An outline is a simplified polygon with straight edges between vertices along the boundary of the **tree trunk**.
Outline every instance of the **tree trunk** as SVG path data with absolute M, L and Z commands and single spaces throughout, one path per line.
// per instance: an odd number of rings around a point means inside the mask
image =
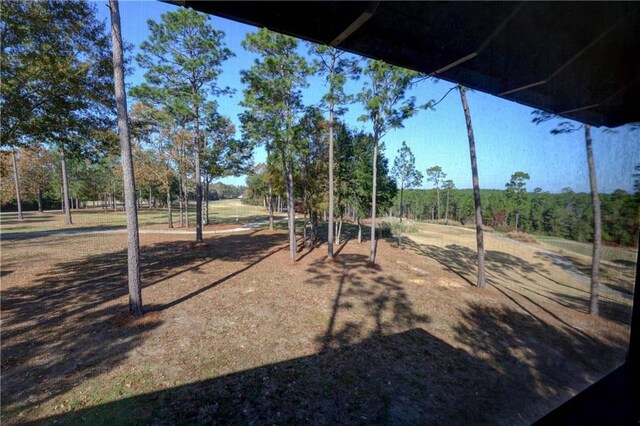
M 142 315 L 143 311 L 142 304 L 139 259 L 140 259 L 136 197 L 132 154 L 128 123 L 126 97 L 124 79 L 124 70 L 122 44 L 120 25 L 119 6 L 117 0 L 110 0 L 111 26 L 113 53 L 114 83 L 118 116 L 118 126 L 122 161 L 127 223 L 128 255 L 128 279 L 130 312 L 136 316 Z
M 597 316 L 599 315 L 599 305 L 598 301 L 599 293 L 599 275 L 601 244 L 601 218 L 600 201 L 597 186 L 595 166 L 592 146 L 591 125 L 584 125 L 585 131 L 585 137 L 588 165 L 593 210 L 594 228 L 592 259 L 591 288 L 590 303 L 590 314 Z
M 302 246 L 304 249 L 307 245 L 307 212 L 305 207 L 304 219 L 303 230 L 303 237 Z
M 197 104 L 194 109 L 195 119 L 194 139 L 195 155 L 195 172 L 196 190 L 195 194 L 196 200 L 196 242 L 200 243 L 203 242 L 202 225 L 202 195 L 203 195 L 201 178 L 200 155 L 199 121 L 199 110 Z
M 19 183 L 19 175 L 15 153 L 15 149 L 11 146 L 11 153 L 13 168 L 13 173 L 15 189 L 17 206 L 18 220 L 22 221 L 23 219 L 22 209 L 21 202 L 21 197 Z
M 477 248 L 477 256 L 478 268 L 477 287 L 482 289 L 485 288 L 486 283 L 484 263 L 484 251 L 483 230 L 482 211 L 480 191 L 477 164 L 475 143 L 471 118 L 470 112 L 466 97 L 465 88 L 459 86 L 460 95 L 465 117 L 468 134 L 470 158 L 471 162 L 473 189 L 475 209 Z
M 273 229 L 273 189 L 271 179 L 269 175 L 268 188 L 268 197 L 267 201 L 268 205 L 269 223 L 269 230 L 272 231 Z M 269 169 L 269 162 L 271 157 L 270 155 L 271 153 L 269 148 L 267 145 L 267 172 Z
M 519 226 L 518 228 L 519 222 L 519 213 L 517 210 L 515 213 L 515 223 L 516 233 L 518 232 Z
M 209 176 L 208 175 L 205 179 L 206 184 L 205 188 L 204 207 L 204 221 L 206 225 L 210 225 L 209 212 L 210 182 Z
M 439 182 L 436 187 L 437 195 L 437 207 L 436 216 L 436 220 L 437 222 L 440 218 L 440 199 L 439 186 Z
M 170 189 L 171 188 L 167 189 L 167 204 L 168 224 L 168 228 L 173 228 L 172 210 L 171 199 Z
M 449 219 L 448 218 L 449 212 L 449 202 L 450 192 L 451 191 L 447 190 L 446 202 L 445 215 L 445 220 Z
M 189 198 L 188 189 L 187 191 L 185 187 L 184 197 L 185 209 L 185 224 L 188 229 L 190 225 L 189 210 Z
M 285 177 L 285 186 L 287 193 L 287 205 L 288 213 L 287 211 L 289 234 L 289 257 L 291 262 L 296 262 L 296 252 L 297 254 L 295 227 L 295 203 L 293 181 L 293 161 L 290 157 L 287 162 L 285 155 L 285 151 L 281 150 L 283 169 L 283 173 Z
M 400 190 L 400 200 L 399 215 L 399 219 L 400 223 L 402 223 L 403 213 L 403 185 L 402 183 Z
M 329 114 L 329 201 L 328 224 L 327 255 L 329 258 L 333 258 L 334 254 L 333 246 L 334 242 L 333 226 L 334 218 L 334 139 L 334 128 L 333 130 L 334 120 L 333 103 L 330 103 Z M 331 78 L 333 78 L 333 73 L 335 61 L 335 54 L 332 54 L 331 71 Z
M 377 161 L 379 136 L 376 131 L 374 138 L 373 165 L 372 192 L 371 215 L 371 242 L 370 263 L 375 264 L 377 244 L 375 231 L 376 229 L 376 219 L 377 197 Z
M 69 189 L 67 172 L 66 165 L 66 156 L 64 146 L 60 146 L 61 162 L 62 181 L 63 187 L 63 204 L 65 219 L 67 226 L 72 224 L 71 210 L 69 204 Z
M 358 215 L 357 221 L 358 229 L 358 234 L 357 239 L 359 244 L 362 243 L 362 226 L 361 219 Z
M 43 193 L 42 188 L 38 188 L 37 200 L 38 206 L 38 210 L 41 214 L 43 211 Z
M 273 218 L 274 208 L 273 191 L 272 184 L 273 183 L 269 182 L 268 189 L 269 193 L 268 197 L 268 201 L 269 223 L 269 230 L 273 231 L 274 227 L 274 222 Z
M 179 206 L 179 227 L 183 227 L 185 223 L 184 218 L 184 202 L 183 187 L 183 183 L 182 174 L 179 174 L 179 192 L 178 196 Z

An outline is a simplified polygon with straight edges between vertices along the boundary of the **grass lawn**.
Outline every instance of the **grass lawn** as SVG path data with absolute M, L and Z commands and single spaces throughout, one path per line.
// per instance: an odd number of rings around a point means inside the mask
M 126 216 L 124 211 L 107 211 L 100 209 L 81 209 L 72 211 L 72 217 L 73 225 L 69 226 L 65 224 L 64 215 L 59 211 L 46 211 L 45 213 L 31 212 L 24 212 L 24 221 L 17 221 L 17 214 L 6 214 L 0 215 L 0 234 L 9 233 L 42 232 L 70 229 L 103 230 L 122 228 L 126 227 Z M 211 201 L 209 205 L 209 212 L 210 222 L 212 226 L 236 224 L 240 225 L 255 222 L 262 222 L 268 220 L 268 216 L 262 207 L 242 204 L 239 199 Z M 167 209 L 155 209 L 141 208 L 138 215 L 139 225 L 142 229 L 167 229 Z M 195 203 L 191 203 L 189 215 L 190 219 L 190 227 L 195 233 Z M 179 228 L 179 211 L 174 207 L 172 214 L 175 228 Z
M 611 370 L 625 359 L 631 298 L 619 291 L 602 292 L 600 319 L 587 315 L 588 287 L 582 275 L 554 254 L 540 248 L 487 236 L 488 289 L 481 291 L 469 284 L 474 281 L 474 232 L 452 227 L 419 223 L 417 232 L 406 237 L 402 249 L 393 241 L 380 240 L 377 266 L 367 264 L 369 243 L 357 244 L 352 226 L 345 226 L 348 235 L 336 248 L 336 261 L 326 260 L 326 245 L 300 249 L 296 264 L 289 263 L 286 231 L 261 228 L 237 234 L 206 235 L 205 244 L 194 244 L 190 235 L 141 234 L 144 316 L 135 320 L 127 314 L 126 265 L 126 236 L 121 234 L 87 235 L 53 235 L 2 242 L 2 423 L 8 425 L 28 422 L 66 424 L 315 423 L 529 424 Z M 621 274 L 616 282 L 623 288 L 633 276 L 620 264 Z M 234 219 L 233 205 L 229 205 L 221 216 Z M 265 213 L 260 208 L 244 217 Z
M 555 237 L 535 236 L 536 239 L 544 243 L 555 247 L 559 249 L 564 250 L 582 255 L 588 256 L 592 256 L 592 244 L 573 241 Z M 617 263 L 631 262 L 635 264 L 637 257 L 637 250 L 626 247 L 619 247 L 602 245 L 601 258 L 606 261 Z

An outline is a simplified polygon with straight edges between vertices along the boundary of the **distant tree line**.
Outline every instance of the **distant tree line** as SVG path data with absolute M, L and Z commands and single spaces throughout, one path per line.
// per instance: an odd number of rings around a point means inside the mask
M 69 203 L 72 209 L 91 207 L 101 207 L 111 209 L 119 208 L 123 202 L 123 182 L 119 158 L 113 155 L 106 155 L 94 161 L 77 158 L 67 159 L 67 171 L 69 186 Z M 61 171 L 59 153 L 42 145 L 37 145 L 29 149 L 21 148 L 15 149 L 16 164 L 21 178 L 19 182 L 22 196 L 22 209 L 28 211 L 36 211 L 62 209 L 63 192 L 61 182 Z M 134 160 L 139 205 L 149 207 L 167 207 L 166 191 L 165 187 L 168 183 L 172 201 L 176 199 L 179 192 L 178 181 L 173 175 L 166 182 L 156 176 L 158 169 L 149 170 L 157 165 L 152 160 L 152 155 L 136 148 Z M 3 151 L 0 160 L 0 208 L 4 211 L 17 211 L 16 194 L 14 189 L 11 175 L 13 170 L 11 155 Z M 246 187 L 241 185 L 231 185 L 219 182 L 209 182 L 207 192 L 209 200 L 238 198 L 244 194 Z M 193 185 L 189 185 L 186 190 L 190 200 L 194 200 L 195 192 Z
M 517 205 L 514 198 L 510 196 L 508 190 L 485 189 L 481 191 L 483 210 L 483 222 L 498 231 L 516 230 L 516 214 L 518 217 L 518 229 L 523 232 L 561 237 L 577 241 L 590 242 L 593 236 L 593 216 L 591 208 L 591 197 L 589 193 L 576 193 L 570 188 L 565 188 L 561 193 L 548 193 L 537 188 L 530 192 L 526 192 Z M 629 193 L 620 188 L 609 194 L 601 194 L 603 241 L 612 244 L 631 246 L 637 244 L 637 237 L 639 229 L 640 195 Z M 437 210 L 437 189 L 410 189 L 403 192 L 403 212 L 406 218 L 417 220 L 452 220 L 465 224 L 474 222 L 473 194 L 471 189 L 448 189 L 450 201 L 449 212 L 445 217 L 444 209 Z M 398 215 L 400 211 L 399 196 L 393 200 L 394 215 Z

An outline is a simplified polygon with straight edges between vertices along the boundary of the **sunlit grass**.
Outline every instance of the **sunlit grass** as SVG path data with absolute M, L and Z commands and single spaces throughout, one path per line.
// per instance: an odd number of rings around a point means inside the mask
M 560 249 L 587 256 L 592 256 L 592 244 L 588 243 L 579 242 L 553 237 L 536 236 L 537 239 L 547 244 Z M 637 259 L 637 251 L 630 248 L 622 247 L 617 247 L 602 245 L 601 258 L 604 260 L 613 262 L 623 260 L 621 261 L 635 262 Z
M 121 209 L 114 211 L 108 211 L 97 209 L 72 210 L 73 226 L 66 225 L 64 216 L 61 211 L 48 211 L 44 213 L 32 212 L 25 212 L 23 221 L 17 221 L 17 214 L 3 214 L 0 218 L 0 233 L 41 232 L 72 228 L 110 229 L 115 228 L 125 228 L 127 222 L 126 213 Z M 238 222 L 260 222 L 268 220 L 268 212 L 261 206 L 255 206 L 244 204 L 238 199 L 212 201 L 209 205 L 209 216 L 211 224 L 232 224 Z M 138 210 L 139 227 L 143 228 L 163 226 L 167 224 L 167 210 L 162 208 L 155 208 L 149 209 L 144 207 Z M 189 220 L 191 226 L 195 225 L 196 215 L 194 202 L 189 204 Z M 178 210 L 174 205 L 173 214 L 174 227 L 178 225 L 179 215 Z M 283 215 L 277 213 L 278 218 Z

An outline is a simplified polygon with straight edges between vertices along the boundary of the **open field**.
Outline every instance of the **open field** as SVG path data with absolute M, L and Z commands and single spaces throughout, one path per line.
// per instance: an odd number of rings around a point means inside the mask
M 341 423 L 528 424 L 617 366 L 624 358 L 627 344 L 633 270 L 623 263 L 607 275 L 601 302 L 602 318 L 587 315 L 588 291 L 580 265 L 537 245 L 527 245 L 489 234 L 486 240 L 489 289 L 474 289 L 474 233 L 459 228 L 419 223 L 419 232 L 409 235 L 400 250 L 393 241 L 379 241 L 378 266 L 367 264 L 369 244 L 347 238 L 337 248 L 337 260 L 326 261 L 326 246 L 301 249 L 296 265 L 288 261 L 286 232 L 258 229 L 236 234 L 206 236 L 204 245 L 196 245 L 186 235 L 141 235 L 143 298 L 147 312 L 140 320 L 127 315 L 125 235 L 50 235 L 38 238 L 2 241 L 2 424 L 35 422 L 65 424 L 297 423 L 330 424 Z
M 574 241 L 553 237 L 544 237 L 536 236 L 536 239 L 545 244 L 553 246 L 558 249 L 571 252 L 585 256 L 591 256 L 592 252 L 592 244 Z M 637 250 L 625 247 L 618 247 L 603 245 L 601 252 L 601 258 L 606 261 L 624 264 L 628 262 L 632 262 L 635 263 L 637 259 Z
M 69 229 L 104 230 L 126 228 L 126 216 L 124 211 L 106 211 L 100 208 L 72 210 L 73 225 L 69 226 L 65 224 L 64 215 L 59 211 L 47 211 L 43 213 L 29 212 L 24 213 L 25 220 L 21 222 L 17 220 L 17 214 L 7 213 L 0 215 L 0 234 L 31 232 L 46 232 Z M 263 208 L 257 206 L 245 205 L 236 199 L 226 200 L 211 201 L 209 205 L 209 214 L 211 226 L 230 225 L 239 225 L 264 221 L 268 220 L 268 216 Z M 167 229 L 167 209 L 158 209 L 140 208 L 139 213 L 139 224 L 142 229 Z M 190 228 L 195 231 L 195 204 L 190 205 Z M 180 229 L 178 220 L 180 215 L 175 207 L 173 213 L 174 228 Z

